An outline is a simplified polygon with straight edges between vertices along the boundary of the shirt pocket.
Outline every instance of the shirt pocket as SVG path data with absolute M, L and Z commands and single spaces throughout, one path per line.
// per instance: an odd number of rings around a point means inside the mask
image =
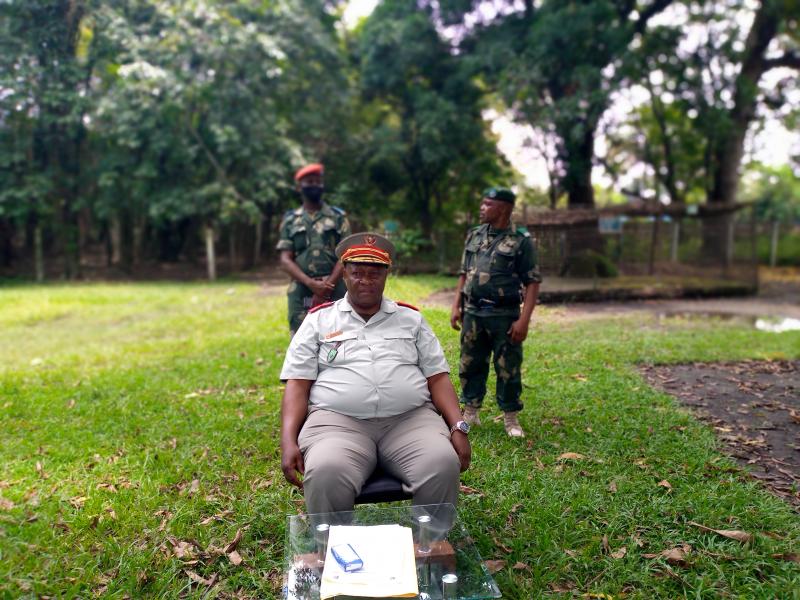
M 491 273 L 506 274 L 513 272 L 515 265 L 516 246 L 511 247 L 507 245 L 500 245 L 493 254 L 490 267 Z
M 397 362 L 403 364 L 418 364 L 419 360 L 415 336 L 409 332 L 392 332 L 384 335 L 382 339 L 378 343 L 378 351 L 374 358 L 381 360 Z
M 327 339 L 319 340 L 318 362 L 321 368 L 331 367 L 345 363 L 350 358 L 356 342 L 356 335 L 344 333 Z
M 305 250 L 308 244 L 307 235 L 307 231 L 305 225 L 293 226 L 289 231 L 289 234 L 296 252 L 298 254 Z

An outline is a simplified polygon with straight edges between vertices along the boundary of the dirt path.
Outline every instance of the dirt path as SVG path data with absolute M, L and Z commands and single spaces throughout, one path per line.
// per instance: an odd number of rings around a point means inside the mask
M 732 457 L 754 477 L 760 480 L 774 493 L 800 507 L 800 386 L 800 361 L 746 361 L 737 363 L 672 365 L 643 367 L 642 372 L 650 384 L 672 395 L 681 403 L 690 408 L 696 416 L 711 426 Z

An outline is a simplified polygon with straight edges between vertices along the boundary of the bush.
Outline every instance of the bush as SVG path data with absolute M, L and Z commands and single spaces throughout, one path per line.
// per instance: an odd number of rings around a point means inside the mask
M 607 257 L 599 253 L 592 250 L 586 250 L 569 258 L 561 272 L 561 276 L 566 276 L 580 278 L 591 278 L 595 277 L 606 278 L 610 278 L 617 277 L 619 273 L 618 269 L 614 263 Z

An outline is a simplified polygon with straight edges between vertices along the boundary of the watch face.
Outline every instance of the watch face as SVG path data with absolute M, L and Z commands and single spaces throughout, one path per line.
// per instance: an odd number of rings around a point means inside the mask
M 470 430 L 470 425 L 464 421 L 461 421 L 457 423 L 457 428 L 461 431 L 466 434 L 468 434 Z

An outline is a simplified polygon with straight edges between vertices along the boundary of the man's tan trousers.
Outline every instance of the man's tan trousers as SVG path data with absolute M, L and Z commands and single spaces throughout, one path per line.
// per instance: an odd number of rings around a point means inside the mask
M 317 513 L 352 510 L 355 498 L 379 462 L 385 471 L 400 479 L 405 490 L 413 495 L 413 504 L 456 503 L 459 489 L 460 462 L 451 442 L 448 429 L 443 419 L 430 404 L 421 407 L 397 416 L 369 419 L 359 419 L 322 409 L 312 409 L 298 437 L 305 464 L 304 491 L 307 513 Z

